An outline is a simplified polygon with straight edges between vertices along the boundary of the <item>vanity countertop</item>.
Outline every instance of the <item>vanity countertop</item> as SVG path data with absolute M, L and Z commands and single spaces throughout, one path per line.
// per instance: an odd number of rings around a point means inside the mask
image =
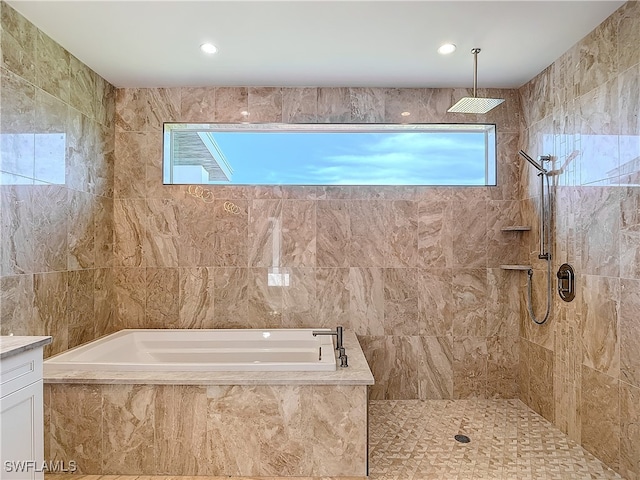
M 0 336 L 0 359 L 3 359 L 31 349 L 38 348 L 51 343 L 53 337 L 49 336 Z

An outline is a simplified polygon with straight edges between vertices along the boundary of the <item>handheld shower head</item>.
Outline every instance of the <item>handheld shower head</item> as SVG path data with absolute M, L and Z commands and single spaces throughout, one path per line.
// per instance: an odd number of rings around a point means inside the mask
M 540 172 L 542 173 L 546 173 L 547 172 L 541 164 L 537 162 L 533 159 L 526 153 L 522 150 L 521 151 L 520 149 L 519 154 L 524 158 Z

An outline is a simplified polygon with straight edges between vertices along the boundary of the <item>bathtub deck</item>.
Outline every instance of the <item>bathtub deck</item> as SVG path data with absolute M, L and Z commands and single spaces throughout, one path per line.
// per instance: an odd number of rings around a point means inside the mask
M 245 372 L 231 371 L 194 371 L 190 372 L 178 371 L 88 371 L 63 369 L 49 365 L 45 361 L 43 379 L 45 384 L 63 383 L 68 384 L 119 384 L 142 385 L 193 385 L 198 386 L 263 385 L 374 385 L 374 379 L 355 334 L 347 330 L 344 334 L 344 344 L 349 361 L 349 368 L 339 368 L 335 371 L 297 372 L 275 371 L 266 372 L 262 371 Z

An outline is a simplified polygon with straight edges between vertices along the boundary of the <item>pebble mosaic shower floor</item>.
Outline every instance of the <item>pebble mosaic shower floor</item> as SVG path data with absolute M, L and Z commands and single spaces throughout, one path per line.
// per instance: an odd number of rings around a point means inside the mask
M 399 401 L 370 401 L 370 480 L 580 480 L 595 479 L 610 480 L 622 478 L 540 416 L 517 400 L 399 400 Z M 47 475 L 46 480 L 227 480 L 230 477 L 161 477 L 141 476 Z M 470 437 L 470 443 L 459 443 L 454 438 L 458 433 Z M 350 477 L 341 477 L 334 480 L 350 480 Z M 329 480 L 317 476 L 314 480 Z

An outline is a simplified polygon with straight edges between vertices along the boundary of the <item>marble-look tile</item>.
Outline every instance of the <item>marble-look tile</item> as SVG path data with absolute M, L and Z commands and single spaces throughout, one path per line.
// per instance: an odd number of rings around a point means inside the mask
M 95 230 L 96 198 L 90 194 L 73 190 L 67 190 L 68 197 L 67 201 L 69 205 L 68 240 L 67 238 L 68 251 L 67 265 L 69 269 L 87 268 L 91 268 L 95 266 Z
M 215 207 L 213 203 L 208 203 L 193 197 L 187 198 L 176 203 L 178 210 L 177 217 L 179 238 L 178 251 L 178 264 L 183 267 L 192 266 L 216 266 L 216 255 L 214 250 L 215 240 Z
M 318 88 L 317 112 L 318 118 L 318 123 L 351 123 L 351 102 L 350 93 L 348 88 Z
M 209 387 L 207 391 L 208 409 L 207 428 L 210 438 L 208 447 L 211 458 L 212 473 L 218 475 L 302 475 L 311 474 L 310 453 L 304 439 L 310 425 L 309 420 L 303 409 L 302 387 L 284 386 L 273 387 L 267 386 L 239 387 L 231 385 L 230 387 Z M 255 428 L 247 428 L 250 424 L 255 424 Z
M 384 122 L 385 110 L 385 90 L 381 88 L 372 88 L 360 87 L 358 88 L 350 88 L 351 106 L 351 121 L 358 123 L 380 123 Z
M 157 387 L 150 385 L 103 385 L 102 390 L 102 471 L 112 474 L 121 474 L 125 475 L 149 473 L 153 471 L 156 458 L 154 449 L 155 399 Z
M 582 298 L 581 332 L 583 348 L 583 364 L 598 371 L 618 379 L 620 368 L 620 347 L 618 314 L 620 301 L 620 281 L 616 279 L 586 275 L 579 276 L 583 286 L 581 290 Z
M 32 214 L 33 207 L 32 202 L 33 188 L 28 186 L 0 186 L 0 230 L 2 234 L 0 238 L 0 275 L 6 275 L 32 273 L 34 269 L 35 248 L 33 231 Z
M 55 181 L 55 171 L 62 168 L 62 158 L 43 156 L 42 167 L 44 174 L 38 177 L 42 180 L 54 183 L 65 183 L 68 188 L 90 193 L 96 193 L 96 171 L 100 157 L 98 150 L 100 135 L 100 130 L 97 123 L 79 112 L 65 105 L 63 109 L 68 110 L 67 139 L 67 149 L 65 171 L 65 182 Z M 36 158 L 36 171 L 38 171 L 39 158 Z M 49 174 L 49 170 L 53 170 L 54 175 Z M 48 176 L 52 176 L 52 180 L 48 180 Z
M 315 268 L 316 290 L 316 310 L 315 319 L 318 327 L 334 327 L 339 325 L 347 329 L 355 331 L 358 334 L 366 334 L 368 325 L 357 322 L 350 313 L 350 286 L 349 282 L 350 268 Z M 361 322 L 364 317 L 360 317 Z
M 44 348 L 44 356 L 47 357 L 68 349 L 69 334 L 68 313 L 68 272 L 35 273 L 33 282 L 34 296 L 34 316 L 38 331 L 29 334 L 42 333 L 53 337 L 52 343 Z
M 424 400 L 441 399 L 453 399 L 453 340 L 451 336 L 420 336 L 423 349 L 420 359 L 419 378 L 419 398 Z
M 174 475 L 178 473 L 185 475 L 208 475 L 212 472 L 213 467 L 209 444 L 219 439 L 211 436 L 213 432 L 209 426 L 206 387 L 178 385 L 157 385 L 155 389 L 155 400 L 153 420 L 155 431 L 161 433 L 154 436 L 155 467 L 154 472 L 161 475 Z M 175 441 L 178 437 L 181 441 Z
M 114 253 L 115 259 L 114 264 L 117 266 L 144 266 L 144 255 L 143 246 L 145 242 L 147 227 L 147 206 L 145 200 L 141 199 L 114 199 Z
M 62 385 L 51 384 L 50 389 L 50 429 L 49 433 L 50 453 L 49 459 L 53 461 L 62 461 L 66 464 L 72 459 L 77 462 L 77 474 L 96 474 L 101 473 L 103 459 L 102 448 L 102 398 L 100 385 Z
M 385 334 L 385 300 L 384 280 L 385 276 L 383 268 L 354 268 L 349 268 L 347 289 L 349 293 L 349 323 L 359 335 L 380 336 Z
M 37 186 L 32 195 L 32 214 L 34 257 L 33 265 L 34 271 L 61 271 L 67 269 L 68 234 L 69 208 L 67 201 L 67 191 L 64 187 L 56 185 Z
M 513 272 L 500 269 L 487 269 L 487 301 L 486 306 L 487 312 L 486 316 L 487 322 L 487 335 L 492 336 L 496 335 L 501 336 L 518 336 L 520 332 L 520 300 L 521 282 L 517 282 L 517 275 L 521 275 L 521 272 Z
M 464 202 L 459 199 L 454 199 L 451 204 L 452 208 L 452 219 L 455 219 L 457 225 L 452 235 L 453 255 L 453 266 L 466 269 L 471 268 L 484 268 L 487 264 L 487 230 L 486 226 L 487 208 L 487 202 L 483 200 L 473 201 L 470 203 Z M 474 196 L 472 191 L 468 194 Z
M 518 398 L 518 360 L 519 340 L 517 336 L 492 336 L 487 338 L 487 396 L 491 398 L 503 398 L 507 399 Z
M 554 362 L 553 352 L 534 343 L 528 342 L 528 348 L 527 357 L 529 369 L 529 383 L 527 405 L 548 420 L 553 423 L 555 411 L 554 406 L 553 382 Z
M 415 336 L 419 335 L 418 292 L 418 270 L 413 268 L 384 268 L 383 273 L 384 303 L 384 331 L 386 335 L 400 335 Z
M 616 12 L 608 21 L 615 22 L 617 29 L 617 51 L 618 71 L 623 72 L 629 68 L 640 63 L 640 54 L 635 46 L 640 42 L 640 34 L 638 33 L 637 22 L 639 15 L 639 6 L 637 2 L 627 2 L 620 8 Z
M 90 118 L 95 119 L 94 105 L 94 97 L 96 89 L 96 81 L 94 72 L 74 56 L 70 55 L 70 92 L 69 101 L 70 105 L 78 110 Z
M 367 426 L 368 418 L 366 389 L 361 386 L 318 386 L 310 387 L 310 392 L 303 396 L 304 402 L 304 410 L 309 416 L 310 433 L 316 441 L 312 444 L 311 459 L 311 473 L 331 477 L 343 475 L 356 476 L 365 474 L 368 462 L 367 457 Z M 332 462 L 326 462 L 329 457 Z
M 487 343 L 486 337 L 458 336 L 454 336 L 453 341 L 453 398 L 459 399 L 466 398 L 482 398 L 486 396 L 487 380 L 487 362 L 488 358 Z
M 620 250 L 620 276 L 624 278 L 629 278 L 640 279 L 640 252 L 637 247 L 640 242 L 640 187 L 637 186 L 628 187 L 622 192 L 621 197 Z M 640 144 L 638 147 L 638 156 L 640 156 Z
M 520 401 L 529 406 L 530 382 L 529 355 L 529 348 L 530 342 L 527 340 L 521 337 L 519 343 L 519 351 L 518 374 L 519 396 Z
M 113 132 L 115 123 L 116 109 L 115 100 L 116 102 L 116 88 L 103 78 L 96 74 L 95 77 L 95 84 L 96 86 L 94 98 L 95 105 L 94 108 L 96 121 L 104 127 Z
M 181 88 L 122 88 L 116 90 L 116 131 L 160 131 L 164 122 L 172 122 L 179 120 L 181 109 Z
M 416 202 L 407 200 L 398 200 L 387 202 L 385 206 L 386 228 L 386 253 L 384 266 L 389 267 L 415 267 L 420 265 L 420 258 L 418 255 L 418 206 Z
M 620 410 L 618 381 L 611 377 L 583 365 L 582 370 L 582 394 L 580 410 L 582 423 L 581 428 L 581 434 L 582 446 L 611 467 L 617 469 L 619 465 L 620 437 Z
M 93 315 L 94 319 L 94 334 L 95 338 L 114 332 L 118 330 L 118 325 L 116 317 L 115 285 L 113 268 L 101 268 L 93 270 L 95 274 L 93 299 L 94 311 Z
M 146 268 L 119 267 L 113 269 L 113 289 L 115 316 L 114 321 L 118 328 L 116 329 L 129 328 L 145 328 L 147 289 L 146 272 Z
M 215 91 L 215 120 L 218 122 L 240 122 L 247 121 L 247 117 L 246 112 L 251 113 L 248 109 L 248 91 L 247 87 L 217 87 Z M 252 120 L 249 115 L 249 120 Z
M 521 263 L 522 255 L 520 247 L 523 235 L 527 235 L 527 233 L 519 232 L 505 232 L 501 230 L 503 228 L 522 224 L 520 218 L 519 201 L 497 201 L 493 200 L 488 202 L 487 207 L 487 261 L 489 267 L 498 267 L 503 264 L 516 264 Z
M 148 142 L 145 147 L 145 153 L 143 158 L 146 159 L 145 172 L 145 189 L 147 198 L 176 199 L 183 200 L 188 194 L 187 188 L 183 185 L 165 185 L 163 176 L 164 172 L 163 165 L 163 140 L 160 135 L 148 133 Z
M 35 87 L 23 78 L 4 69 L 0 69 L 0 79 L 3 88 L 0 94 L 0 99 L 2 103 L 2 109 L 0 112 L 0 119 L 2 122 L 3 133 L 15 133 L 19 134 L 34 131 L 35 119 L 35 104 L 36 92 Z M 9 136 L 2 141 L 2 149 L 3 157 L 0 161 L 2 166 L 2 170 L 10 172 L 19 173 L 15 171 L 18 166 L 10 167 L 13 163 L 7 154 Z M 27 170 L 22 167 L 21 171 L 32 172 L 32 170 Z M 4 35 L 4 32 L 0 32 L 0 35 Z M 26 155 L 23 159 L 27 160 Z M 32 157 L 29 161 L 33 161 Z
M 283 299 L 284 291 L 283 287 L 269 281 L 269 273 L 270 269 L 262 267 L 263 268 L 250 268 L 248 274 L 248 285 L 247 289 L 248 305 L 248 316 L 245 321 L 247 325 L 253 328 L 277 328 L 282 325 L 283 317 Z
M 92 188 L 91 192 L 97 195 L 105 197 L 113 198 L 114 186 L 115 154 L 115 130 L 111 127 L 102 125 L 95 121 L 91 124 L 97 127 L 96 154 L 95 161 L 91 163 Z
M 316 315 L 316 284 L 315 269 L 311 268 L 293 267 L 288 267 L 281 270 L 289 277 L 289 286 L 282 288 L 283 328 L 313 328 L 319 326 Z
M 640 324 L 638 320 L 640 317 L 640 280 L 621 279 L 620 284 L 619 336 L 620 352 L 620 379 L 636 387 L 640 388 Z
M 114 203 L 112 198 L 102 197 L 95 197 L 95 211 L 93 216 L 94 228 L 94 246 L 95 264 L 96 268 L 112 267 L 114 263 Z
M 39 333 L 44 333 L 37 321 L 34 309 L 34 299 L 33 278 L 33 274 L 13 275 L 15 276 L 3 275 L 0 279 L 0 314 L 2 321 L 0 324 L 0 334 L 4 336 L 13 334 L 16 335 L 35 335 Z
M 316 241 L 316 261 L 318 267 L 344 267 L 349 266 L 349 253 L 351 240 L 350 203 L 343 200 L 324 200 L 318 202 L 316 208 L 316 232 L 317 236 Z
M 179 303 L 175 301 L 179 295 L 179 272 L 177 268 L 146 268 L 146 295 L 145 322 L 146 328 L 178 328 L 179 324 Z
M 70 54 L 61 46 L 40 30 L 38 30 L 35 49 L 36 67 L 35 83 L 40 88 L 66 103 L 68 103 L 70 98 Z
M 268 122 L 278 123 L 282 122 L 282 89 L 279 87 L 249 87 L 248 92 L 248 111 L 250 115 L 249 119 L 253 122 L 270 123 Z
M 249 266 L 254 267 L 278 267 L 282 265 L 283 222 L 282 217 L 282 200 L 271 200 L 253 199 L 249 204 L 248 229 L 248 246 Z
M 316 202 L 309 200 L 284 200 L 282 214 L 282 248 L 281 265 L 295 267 L 315 267 L 316 263 Z
M 249 269 L 236 267 L 214 268 L 214 322 L 215 328 L 238 328 L 247 327 L 249 311 L 248 309 Z
M 369 388 L 369 399 L 419 399 L 419 389 L 418 374 L 420 367 L 421 355 L 424 348 L 419 337 L 407 336 L 359 336 L 359 340 L 368 363 L 375 379 L 375 384 Z
M 2 5 L 0 40 L 2 47 L 1 55 L 2 57 L 2 66 L 18 75 L 31 83 L 35 83 L 36 73 L 36 44 L 38 36 L 38 31 L 37 27 L 20 14 L 12 7 L 6 3 Z
M 213 249 L 215 266 L 248 266 L 248 202 L 241 200 L 234 200 L 233 204 L 238 207 L 236 214 L 236 209 L 229 209 L 225 208 L 226 201 L 216 199 L 213 204 L 213 210 L 215 218 L 214 242 L 209 248 Z
M 316 123 L 318 110 L 318 89 L 307 87 L 305 88 L 282 88 L 282 120 L 286 123 Z
M 189 122 L 200 122 L 207 123 L 217 121 L 216 116 L 215 102 L 216 96 L 216 87 L 185 87 L 181 89 L 181 96 L 180 121 Z
M 71 348 L 96 338 L 95 331 L 95 323 L 87 320 L 94 318 L 94 305 L 95 277 L 94 270 L 73 270 L 68 272 L 68 347 Z
M 427 121 L 426 108 L 424 94 L 426 90 L 417 88 L 390 88 L 385 90 L 385 100 L 384 104 L 385 112 L 385 122 L 392 123 L 414 123 Z M 406 112 L 410 115 L 401 115 Z
M 215 269 L 212 267 L 179 268 L 179 290 L 178 292 L 179 314 L 178 328 L 215 328 L 214 302 L 215 296 Z
M 180 246 L 180 235 L 178 229 L 178 221 L 179 209 L 176 201 L 169 199 L 159 199 L 149 198 L 146 203 L 147 207 L 146 218 L 146 232 L 143 243 L 144 265 L 152 267 L 178 267 L 178 253 Z
M 626 478 L 633 480 L 640 478 L 640 388 L 629 385 L 621 381 L 619 384 L 620 392 L 620 459 L 619 472 Z
M 149 137 L 154 134 L 147 132 L 133 132 L 125 131 L 115 133 L 115 163 L 114 196 L 118 198 L 143 198 L 146 196 L 145 169 L 145 163 L 144 159 L 147 154 L 149 147 Z
M 453 333 L 454 337 L 470 336 L 471 337 L 485 337 L 487 334 L 487 274 L 486 270 L 475 269 L 471 270 L 454 269 L 452 279 L 453 315 Z
M 453 295 L 452 272 L 450 269 L 436 270 L 426 270 L 420 269 L 418 272 L 418 298 L 419 320 L 419 334 L 422 336 L 435 336 L 439 337 L 452 335 L 452 331 L 455 305 Z
M 612 21 L 604 21 L 585 37 L 580 41 L 579 56 L 579 70 L 576 72 L 580 80 L 577 84 L 577 95 L 583 95 L 609 79 L 614 77 L 618 74 L 617 63 L 617 58 L 618 34 L 617 25 Z
M 388 217 L 385 213 L 386 202 L 379 200 L 352 200 L 348 205 L 351 239 L 350 237 L 349 265 L 355 267 L 383 267 L 388 254 L 386 250 Z

